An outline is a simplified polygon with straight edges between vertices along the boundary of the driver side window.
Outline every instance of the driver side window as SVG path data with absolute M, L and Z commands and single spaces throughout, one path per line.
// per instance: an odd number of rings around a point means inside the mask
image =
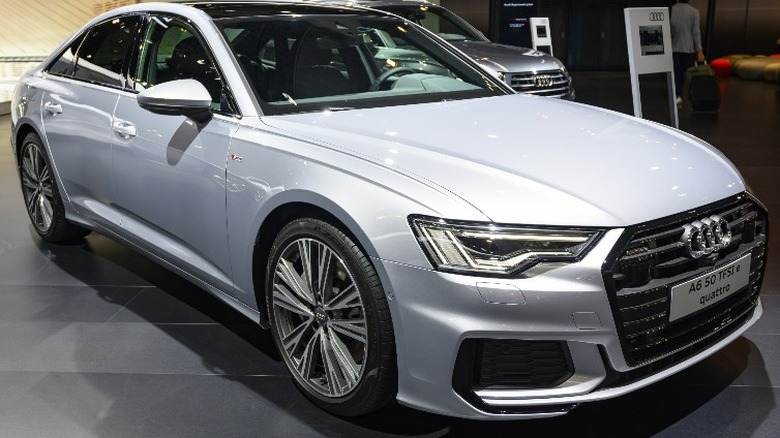
M 222 80 L 213 60 L 198 34 L 189 26 L 177 18 L 162 16 L 153 16 L 149 26 L 145 31 L 143 44 L 140 53 L 140 57 L 135 74 L 134 87 L 136 91 L 141 91 L 161 83 L 182 79 L 194 79 L 200 82 L 209 92 L 212 98 L 212 107 L 217 110 L 221 108 Z

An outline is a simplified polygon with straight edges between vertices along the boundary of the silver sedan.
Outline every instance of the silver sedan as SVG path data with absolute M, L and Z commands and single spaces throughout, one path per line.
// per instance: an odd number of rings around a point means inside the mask
M 47 242 L 71 242 L 94 230 L 126 244 L 199 285 L 272 333 L 282 357 L 299 389 L 315 403 L 338 415 L 359 415 L 379 409 L 393 400 L 423 410 L 468 418 L 507 419 L 559 415 L 584 402 L 619 396 L 667 377 L 717 351 L 739 336 L 762 315 L 759 292 L 766 264 L 768 214 L 730 162 L 714 148 L 679 131 L 623 115 L 562 100 L 516 94 L 460 52 L 405 19 L 366 8 L 290 2 L 195 2 L 128 6 L 95 18 L 19 81 L 12 102 L 12 141 L 24 198 L 34 230 Z

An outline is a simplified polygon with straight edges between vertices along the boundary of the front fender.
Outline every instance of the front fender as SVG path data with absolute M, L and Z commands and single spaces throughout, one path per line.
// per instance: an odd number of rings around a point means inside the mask
M 235 283 L 238 293 L 247 304 L 256 306 L 253 258 L 258 236 L 278 210 L 290 205 L 302 206 L 298 217 L 307 216 L 305 208 L 326 212 L 337 220 L 370 257 L 429 269 L 430 265 L 411 232 L 407 220 L 409 214 L 418 214 L 474 220 L 488 220 L 485 216 L 459 198 L 441 189 L 367 160 L 273 130 L 241 127 L 233 138 L 227 169 L 227 193 L 228 231 Z

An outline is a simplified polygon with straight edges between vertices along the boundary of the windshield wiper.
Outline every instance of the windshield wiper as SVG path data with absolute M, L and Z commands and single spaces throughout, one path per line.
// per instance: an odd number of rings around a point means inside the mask
M 286 93 L 282 93 L 282 95 L 287 101 L 287 102 L 292 104 L 295 106 L 297 106 L 298 105 L 296 101 L 288 94 Z

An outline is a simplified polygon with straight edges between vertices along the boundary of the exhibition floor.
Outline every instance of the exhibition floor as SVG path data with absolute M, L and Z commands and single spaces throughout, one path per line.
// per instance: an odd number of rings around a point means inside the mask
M 319 410 L 298 392 L 275 351 L 271 337 L 198 288 L 134 252 L 94 232 L 78 245 L 66 246 L 46 244 L 37 237 L 27 219 L 9 146 L 10 116 L 0 116 L 0 330 L 0 438 L 33 437 L 359 437 L 520 436 L 635 437 L 726 436 L 777 437 L 780 424 L 780 267 L 780 233 L 771 233 L 769 262 L 762 292 L 764 315 L 747 333 L 720 352 L 689 369 L 656 384 L 621 398 L 584 405 L 567 415 L 551 419 L 492 423 L 460 420 L 420 412 L 396 405 L 366 417 L 345 420 Z M 738 166 L 759 198 L 767 205 L 778 229 L 780 208 L 780 98 L 773 84 L 732 79 L 722 80 L 723 102 L 718 114 L 693 114 L 685 107 L 681 113 L 681 128 L 714 144 Z M 629 113 L 632 107 L 627 73 L 575 73 L 578 100 Z M 646 93 L 651 99 L 664 93 Z

